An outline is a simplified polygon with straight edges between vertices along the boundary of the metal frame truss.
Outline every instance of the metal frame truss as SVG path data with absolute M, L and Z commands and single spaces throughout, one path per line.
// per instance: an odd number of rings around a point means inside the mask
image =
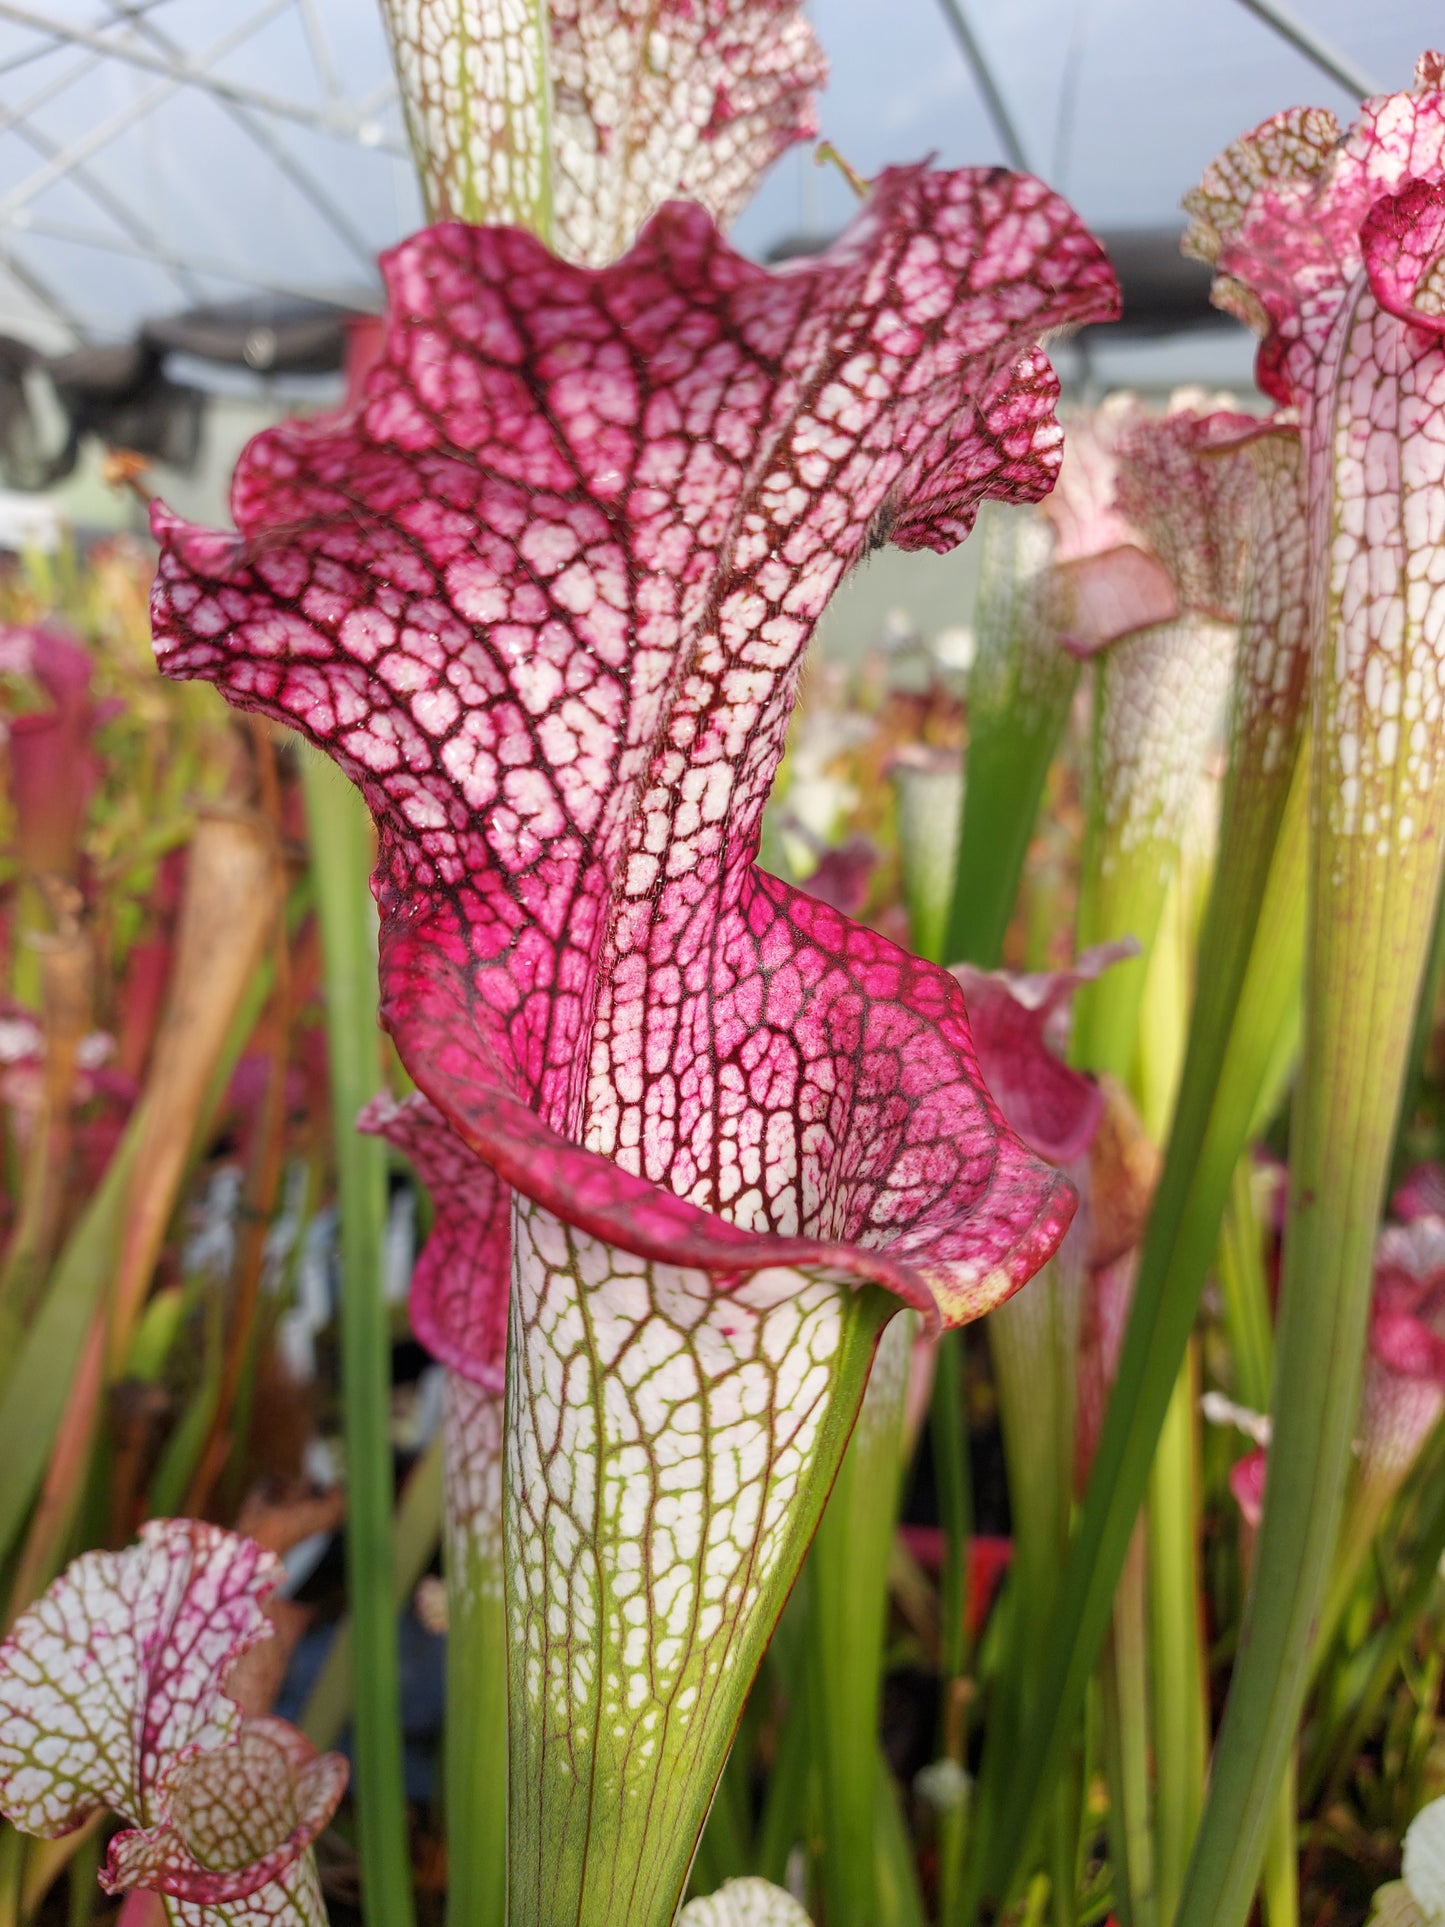
M 310 293 L 243 259 L 241 248 L 225 243 L 205 256 L 170 245 L 148 214 L 117 188 L 97 159 L 108 145 L 133 129 L 163 101 L 185 88 L 207 95 L 336 238 L 366 287 L 375 284 L 374 249 L 316 173 L 299 159 L 283 136 L 287 126 L 388 154 L 406 154 L 405 144 L 387 133 L 377 120 L 396 91 L 390 79 L 364 100 L 347 100 L 316 0 L 260 0 L 220 38 L 197 53 L 182 46 L 160 21 L 167 0 L 96 0 L 102 15 L 88 26 L 63 22 L 37 4 L 0 0 L 0 20 L 38 37 L 0 65 L 14 95 L 22 93 L 24 69 L 62 49 L 74 56 L 25 97 L 0 105 L 0 133 L 11 132 L 31 147 L 40 165 L 0 195 L 0 266 L 78 343 L 91 338 L 87 324 L 23 250 L 27 234 L 151 262 L 167 276 L 180 299 L 190 304 L 206 298 L 203 279 L 267 293 Z M 296 13 L 319 83 L 320 98 L 311 103 L 233 80 L 216 71 L 227 56 L 282 16 Z M 129 104 L 62 143 L 37 120 L 42 109 L 102 64 L 117 62 L 153 79 Z M 30 204 L 61 179 L 80 192 L 111 225 L 95 227 L 39 215 Z

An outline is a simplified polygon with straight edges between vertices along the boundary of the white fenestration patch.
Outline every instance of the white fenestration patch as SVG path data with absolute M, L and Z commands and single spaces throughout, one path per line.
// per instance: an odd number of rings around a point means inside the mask
M 1239 760 L 1260 777 L 1271 777 L 1293 756 L 1299 733 L 1308 646 L 1307 521 L 1301 474 L 1301 449 L 1297 433 L 1283 431 L 1261 437 L 1249 447 L 1257 484 L 1251 494 L 1250 554 L 1241 619 L 1235 734 L 1243 749 Z
M 445 1388 L 444 1451 L 449 1587 L 486 1597 L 500 1597 L 503 1589 L 502 1527 L 503 1397 L 455 1372 L 447 1372 Z
M 809 90 L 823 81 L 824 62 L 808 24 L 787 0 L 701 0 L 689 5 L 661 6 L 649 0 L 384 0 L 413 145 L 431 217 L 514 223 L 543 232 L 566 258 L 599 266 L 622 254 L 648 216 L 664 201 L 677 195 L 700 201 L 721 223 L 736 215 L 764 170 L 787 145 L 815 130 Z
M 410 135 L 431 219 L 453 218 L 534 226 L 548 203 L 546 0 L 383 0 Z
M 240 1712 L 221 1692 L 221 1677 L 238 1656 L 271 1630 L 259 1604 L 275 1583 L 276 1561 L 250 1541 L 194 1521 L 162 1519 L 143 1526 L 140 1543 L 115 1553 L 95 1551 L 81 1556 L 18 1621 L 0 1651 L 0 1804 L 19 1830 L 49 1838 L 68 1831 L 99 1806 L 109 1807 L 135 1824 L 150 1825 L 165 1817 L 156 1803 L 170 1764 L 190 1750 L 223 1746 L 239 1731 Z
M 1006 716 L 1014 729 L 1045 720 L 1072 691 L 1077 668 L 1059 641 L 1060 595 L 1051 568 L 1056 541 L 1044 516 L 1024 508 L 1005 512 L 991 511 L 982 518 L 979 602 L 976 617 L 977 652 L 968 685 L 970 714 L 983 716 L 996 727 Z
M 1403 1884 L 1419 1913 L 1413 1916 L 1427 1927 L 1438 1927 L 1445 1918 L 1445 1800 L 1433 1800 L 1416 1814 L 1406 1829 L 1401 1871 L 1405 1877 Z
M 314 1855 L 307 1852 L 280 1877 L 248 1897 L 212 1905 L 167 1898 L 165 1904 L 170 1927 L 328 1927 L 329 1918 L 321 1892 Z
M 653 0 L 552 0 L 553 160 L 558 251 L 574 259 L 600 264 L 621 254 L 652 210 L 675 195 L 697 200 L 723 225 L 739 211 L 767 166 L 793 141 L 815 130 L 808 90 L 821 83 L 825 71 L 819 48 L 799 8 L 773 0 L 695 0 L 693 5 L 659 5 Z
M 1445 1919 L 1445 1798 L 1430 1803 L 1417 1814 L 1407 1830 L 1403 1844 L 1402 1867 L 1404 1882 L 1426 1921 L 1433 1924 Z
M 690 1901 L 678 1917 L 677 1927 L 811 1927 L 810 1918 L 789 1893 L 760 1878 L 750 1877 L 728 1881 L 716 1894 Z
M 607 1799 L 632 1798 L 662 1749 L 683 1753 L 694 1721 L 702 1731 L 734 1664 L 736 1637 L 790 1543 L 789 1521 L 803 1496 L 810 1457 L 832 1396 L 844 1325 L 844 1293 L 834 1285 L 781 1269 L 760 1272 L 729 1294 L 703 1272 L 647 1263 L 597 1242 L 520 1197 L 514 1206 L 514 1271 L 507 1461 L 511 1649 L 540 1729 L 573 1762 L 596 1755 Z
M 1101 664 L 1102 679 L 1098 769 L 1106 837 L 1103 871 L 1106 876 L 1119 859 L 1150 842 L 1159 846 L 1161 873 L 1168 873 L 1195 796 L 1210 743 L 1217 734 L 1232 674 L 1239 631 L 1231 625 L 1188 617 L 1137 632 L 1116 643 Z
M 1336 838 L 1365 839 L 1383 856 L 1409 843 L 1438 809 L 1435 799 L 1445 776 L 1445 444 L 1438 424 L 1445 399 L 1445 351 L 1416 352 L 1409 329 L 1380 311 L 1362 280 L 1341 314 L 1321 371 L 1319 394 L 1330 398 L 1334 414 L 1318 435 L 1333 474 L 1316 492 L 1329 524 L 1317 527 L 1316 552 L 1324 557 L 1323 603 L 1329 652 L 1324 698 L 1331 762 L 1325 786 L 1329 830 Z
M 326 1917 L 312 1855 L 304 1845 L 329 1819 L 345 1785 L 345 1763 L 334 1755 L 318 1758 L 300 1734 L 273 1719 L 246 1723 L 221 1686 L 237 1658 L 271 1630 L 261 1604 L 280 1572 L 274 1557 L 249 1540 L 196 1520 L 157 1520 L 144 1525 L 139 1543 L 120 1551 L 82 1554 L 18 1620 L 0 1650 L 0 1810 L 20 1831 L 56 1838 L 106 1807 L 131 1825 L 113 1839 L 99 1879 L 106 1892 L 174 1886 L 254 1887 L 242 1899 L 167 1900 L 168 1918 L 184 1927 L 325 1927 Z
M 884 1330 L 876 1349 L 867 1388 L 855 1429 L 855 1437 L 867 1438 L 872 1434 L 885 1433 L 897 1438 L 911 1363 L 913 1343 L 918 1330 L 918 1314 L 908 1311 L 894 1316 Z

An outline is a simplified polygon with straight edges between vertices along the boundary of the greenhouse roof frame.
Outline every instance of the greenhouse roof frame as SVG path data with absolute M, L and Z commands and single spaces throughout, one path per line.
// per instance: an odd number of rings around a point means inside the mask
M 128 336 L 147 316 L 258 293 L 373 307 L 380 295 L 374 256 L 420 216 L 377 0 L 0 0 L 0 328 L 50 351 Z M 1162 227 L 1189 178 L 1182 163 L 1170 172 L 1171 199 L 1119 212 L 1071 175 L 1094 169 L 1119 122 L 1112 103 L 1071 147 L 1078 68 L 1089 58 L 1082 103 L 1149 29 L 1165 57 L 1192 34 L 1209 55 L 1238 48 L 1241 102 L 1236 120 L 1219 111 L 1189 157 L 1194 168 L 1272 104 L 1321 95 L 1343 115 L 1364 90 L 1408 79 L 1395 68 L 1427 41 L 1434 23 L 1428 0 L 1384 0 L 1363 32 L 1347 0 L 1309 0 L 1307 21 L 1277 0 L 1200 0 L 1192 25 L 1160 28 L 1147 0 L 1019 0 L 1003 13 L 957 0 L 882 7 L 914 52 L 912 88 L 923 105 L 858 98 L 859 47 L 880 31 L 880 0 L 813 0 L 812 11 L 836 76 L 823 101 L 823 129 L 865 174 L 881 161 L 938 149 L 944 161 L 1000 159 L 1054 178 L 1097 227 Z M 821 184 L 803 157 L 777 171 L 739 231 L 751 251 L 765 254 L 783 232 L 827 234 L 847 215 L 840 184 Z M 1039 63 L 1060 68 L 1051 128 Z M 1113 199 L 1142 202 L 1125 180 L 1116 164 Z M 1276 93 L 1251 85 L 1264 71 L 1279 75 Z

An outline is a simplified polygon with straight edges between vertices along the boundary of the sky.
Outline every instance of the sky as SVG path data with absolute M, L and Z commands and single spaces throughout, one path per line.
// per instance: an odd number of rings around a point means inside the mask
M 1178 202 L 1220 148 L 1278 108 L 1303 102 L 1328 106 L 1347 121 L 1356 103 L 1235 0 L 963 0 L 1020 133 L 1030 166 L 1071 199 L 1094 227 L 1164 226 L 1178 221 Z M 865 177 L 887 162 L 934 154 L 946 165 L 1006 159 L 938 0 L 815 0 L 810 13 L 830 60 L 832 75 L 820 102 L 821 130 Z M 1408 84 L 1417 54 L 1445 34 L 1440 8 L 1414 0 L 1292 0 L 1292 12 L 1389 92 Z M 827 230 L 846 217 L 849 193 L 835 171 L 823 176 L 807 156 L 789 156 L 738 225 L 738 239 L 755 248 L 800 219 Z
M 383 99 L 389 68 L 376 0 L 0 0 L 0 327 L 52 348 L 65 344 L 64 314 L 94 338 L 124 339 L 140 319 L 262 285 L 350 298 L 375 285 L 369 256 L 414 225 L 419 213 L 395 103 Z M 1227 141 L 1277 107 L 1309 99 L 1349 116 L 1352 101 L 1235 0 L 963 0 L 1017 122 L 1033 168 L 1068 194 L 1095 227 L 1177 224 L 1179 198 Z M 1005 158 L 937 0 L 813 0 L 810 11 L 833 70 L 820 104 L 821 129 L 860 173 L 931 154 L 947 165 Z M 1296 13 L 1387 89 L 1407 84 L 1416 52 L 1445 31 L 1438 7 L 1415 0 L 1293 0 Z M 846 221 L 853 199 L 841 176 L 800 151 L 781 162 L 737 227 L 738 243 L 760 256 L 788 236 L 829 233 Z M 155 63 L 208 60 L 223 80 L 361 127 L 364 142 L 217 102 L 157 71 Z M 89 46 L 58 48 L 42 29 L 47 21 L 129 43 L 151 66 L 128 64 Z M 279 152 L 305 172 L 304 192 L 274 162 Z M 80 155 L 81 176 L 63 165 Z

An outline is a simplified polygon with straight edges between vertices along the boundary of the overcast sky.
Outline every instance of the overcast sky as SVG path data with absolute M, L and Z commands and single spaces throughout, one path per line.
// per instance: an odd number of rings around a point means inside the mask
M 1235 0 L 963 0 L 1021 134 L 1032 169 L 1066 193 L 1094 226 L 1163 225 L 1175 219 L 1179 200 L 1222 146 L 1272 112 L 1298 102 L 1326 105 L 1348 120 L 1354 102 Z M 952 165 L 1005 159 L 938 0 L 815 0 L 809 11 L 831 61 L 831 80 L 820 101 L 822 130 L 864 176 L 886 163 L 930 154 Z M 1289 0 L 1293 12 L 1388 91 L 1408 85 L 1416 54 L 1445 37 L 1445 14 L 1424 0 Z M 846 218 L 850 195 L 838 176 L 799 155 L 783 161 L 739 226 L 739 239 L 756 248 L 797 224 L 831 226 Z
M 91 333 L 121 337 L 142 318 L 237 292 L 253 279 L 342 295 L 371 279 L 369 256 L 415 224 L 419 211 L 408 162 L 386 149 L 402 143 L 395 106 L 376 108 L 367 148 L 283 120 L 265 121 L 264 136 L 303 167 L 349 228 L 350 242 L 261 150 L 256 132 L 196 89 L 79 47 L 63 48 L 13 20 L 0 20 L 0 325 L 34 337 L 55 331 L 42 300 L 2 271 L 7 253 Z M 1176 223 L 1178 200 L 1221 146 L 1274 109 L 1309 99 L 1349 116 L 1353 102 L 1234 0 L 964 0 L 1018 124 L 1033 168 L 1068 193 L 1095 227 Z M 811 12 L 833 71 L 819 108 L 823 131 L 861 173 L 934 153 L 946 165 L 1005 159 L 937 0 L 813 0 Z M 322 59 L 307 41 L 299 7 L 263 0 L 131 0 L 136 47 L 182 60 L 206 60 L 229 82 L 324 107 L 375 97 L 389 72 L 377 0 L 308 0 L 325 33 Z M 1407 85 L 1416 53 L 1445 34 L 1441 8 L 1424 0 L 1291 0 L 1294 10 L 1385 88 Z M 853 201 L 840 177 L 801 152 L 783 160 L 739 225 L 738 242 L 760 255 L 789 234 L 830 232 L 846 220 Z M 38 20 L 116 33 L 114 0 L 16 0 Z M 82 150 L 89 184 L 46 158 Z M 158 268 L 138 232 L 172 255 Z

